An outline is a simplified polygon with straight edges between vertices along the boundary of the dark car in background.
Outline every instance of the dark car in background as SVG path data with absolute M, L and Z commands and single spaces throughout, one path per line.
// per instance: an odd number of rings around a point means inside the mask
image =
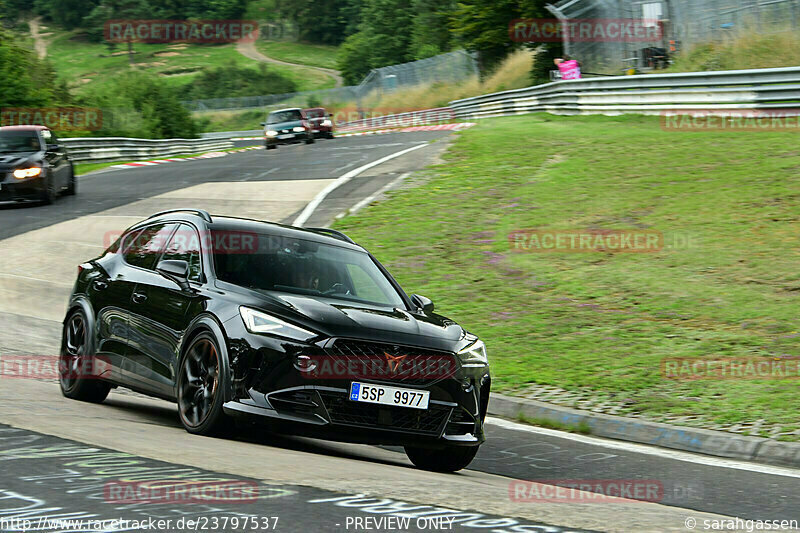
M 282 144 L 288 144 L 302 142 L 309 144 L 314 143 L 314 137 L 311 125 L 302 109 L 298 108 L 290 108 L 273 111 L 268 114 L 266 122 L 262 123 L 264 127 L 265 137 L 265 149 L 273 149 Z
M 333 120 L 333 114 L 327 113 L 325 109 L 320 107 L 308 108 L 303 110 L 312 128 L 312 132 L 316 138 L 324 138 L 331 139 L 334 137 L 333 132 L 334 125 Z
M 408 296 L 377 259 L 342 233 L 328 229 L 301 228 L 265 222 L 212 215 L 200 210 L 180 210 L 158 213 L 130 228 L 101 256 L 81 265 L 64 322 L 60 365 L 62 393 L 69 398 L 102 403 L 113 386 L 123 386 L 145 394 L 177 402 L 181 422 L 189 432 L 204 435 L 225 433 L 232 419 L 265 424 L 270 430 L 352 442 L 404 446 L 411 461 L 420 468 L 439 471 L 456 471 L 470 464 L 482 442 L 491 381 L 484 343 L 451 320 L 433 312 L 433 302 L 420 295 Z M 85 372 L 89 358 L 100 361 Z
M 72 161 L 63 146 L 58 144 L 58 140 L 53 132 L 44 126 L 30 125 L 0 127 L 0 201 L 14 201 L 37 200 L 47 204 L 52 203 L 60 193 L 71 195 L 76 194 L 76 183 Z

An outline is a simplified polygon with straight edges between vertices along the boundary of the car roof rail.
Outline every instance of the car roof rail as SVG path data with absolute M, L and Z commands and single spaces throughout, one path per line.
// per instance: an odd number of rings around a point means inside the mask
M 325 234 L 334 238 L 347 242 L 351 244 L 356 244 L 352 239 L 342 232 L 340 231 L 328 228 L 303 228 L 305 229 L 319 233 Z
M 206 222 L 211 223 L 212 221 L 211 215 L 205 210 L 192 208 L 174 208 L 176 209 L 171 209 L 160 211 L 148 217 L 148 220 L 165 214 L 176 212 L 191 212 L 196 214 L 205 220 Z

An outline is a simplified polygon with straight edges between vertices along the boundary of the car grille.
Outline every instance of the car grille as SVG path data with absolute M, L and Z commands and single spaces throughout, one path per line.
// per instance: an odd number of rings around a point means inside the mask
M 423 372 L 410 373 L 406 376 L 402 373 L 384 377 L 373 375 L 351 377 L 387 382 L 424 385 L 430 385 L 452 376 L 457 368 L 457 360 L 452 353 L 423 348 L 347 339 L 338 339 L 324 351 L 329 355 L 343 358 L 347 360 L 380 359 L 388 355 L 393 356 L 405 356 L 405 361 L 421 360 L 435 361 L 437 365 L 446 363 L 451 372 L 433 372 L 425 376 Z
M 438 404 L 430 403 L 428 409 L 424 410 L 362 403 L 349 400 L 346 394 L 327 391 L 319 391 L 332 423 L 353 426 L 385 429 L 425 435 L 439 435 L 451 412 L 451 407 Z

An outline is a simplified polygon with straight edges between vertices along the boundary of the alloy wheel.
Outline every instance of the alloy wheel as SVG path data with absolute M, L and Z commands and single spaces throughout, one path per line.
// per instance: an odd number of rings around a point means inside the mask
M 206 338 L 200 338 L 193 343 L 184 360 L 179 391 L 179 411 L 185 424 L 196 428 L 205 422 L 213 408 L 215 397 L 219 388 L 219 361 L 218 352 L 213 342 Z

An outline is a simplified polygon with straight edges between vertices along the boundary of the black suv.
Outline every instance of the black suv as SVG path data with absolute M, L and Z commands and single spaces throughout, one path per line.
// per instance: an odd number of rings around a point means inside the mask
M 54 133 L 44 126 L 30 125 L 0 127 L 0 201 L 38 200 L 48 204 L 52 203 L 60 193 L 71 195 L 76 193 L 76 182 L 72 163 L 63 146 L 59 145 Z
M 260 221 L 218 216 L 199 210 L 175 210 L 156 214 L 127 230 L 102 256 L 81 265 L 64 323 L 61 356 L 61 386 L 65 397 L 102 403 L 112 387 L 123 386 L 145 394 L 177 402 L 182 423 L 191 434 L 223 434 L 234 418 L 266 423 L 271 430 L 360 443 L 402 445 L 413 463 L 423 469 L 452 472 L 468 465 L 484 440 L 483 424 L 490 390 L 489 368 L 484 343 L 451 320 L 434 313 L 431 301 L 419 295 L 408 296 L 375 257 L 342 233 L 328 229 L 305 229 Z

